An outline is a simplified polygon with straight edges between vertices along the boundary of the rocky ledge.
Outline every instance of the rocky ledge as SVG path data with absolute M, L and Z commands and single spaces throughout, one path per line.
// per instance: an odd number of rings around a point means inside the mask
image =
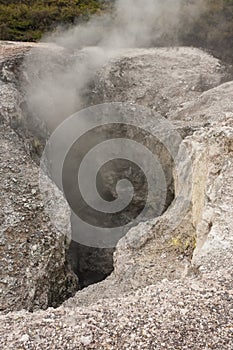
M 0 329 L 2 349 L 198 349 L 216 349 L 231 350 L 233 346 L 233 295 L 232 272 L 233 250 L 233 183 L 233 105 L 232 98 L 233 83 L 230 70 L 215 58 L 200 50 L 192 48 L 170 48 L 142 50 L 129 50 L 122 52 L 97 71 L 83 97 L 83 105 L 94 104 L 111 101 L 128 101 L 147 106 L 159 112 L 168 119 L 181 134 L 192 163 L 191 203 L 184 217 L 177 221 L 176 227 L 170 225 L 171 219 L 179 218 L 181 208 L 178 200 L 161 216 L 132 228 L 119 242 L 114 253 L 114 270 L 105 280 L 75 293 L 79 287 L 77 278 L 71 269 L 67 257 L 70 233 L 69 211 L 59 191 L 54 200 L 61 200 L 61 211 L 58 216 L 63 232 L 56 232 L 44 210 L 37 181 L 38 168 L 37 159 L 42 146 L 25 121 L 21 83 L 22 71 L 21 63 L 25 56 L 29 57 L 37 45 L 10 43 L 1 43 L 0 103 L 1 123 L 1 244 L 2 267 L 1 280 L 1 324 Z M 72 60 L 80 52 L 65 52 L 61 48 L 39 45 L 39 49 L 47 54 L 50 49 L 57 58 L 56 65 L 62 64 L 63 60 Z M 174 177 L 175 197 L 178 186 Z M 182 158 L 179 167 L 186 167 Z M 66 300 L 62 305 L 53 309 Z

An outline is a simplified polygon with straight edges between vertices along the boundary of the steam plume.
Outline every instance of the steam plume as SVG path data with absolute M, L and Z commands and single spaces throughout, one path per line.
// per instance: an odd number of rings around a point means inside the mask
M 45 37 L 43 41 L 52 42 L 73 52 L 69 59 L 59 62 L 58 52 L 55 48 L 50 54 L 35 53 L 26 63 L 28 79 L 30 84 L 27 94 L 27 103 L 30 113 L 37 116 L 41 120 L 46 122 L 50 129 L 54 129 L 59 123 L 73 113 L 83 107 L 82 98 L 84 90 L 99 68 L 105 64 L 108 60 L 118 55 L 120 49 L 140 47 L 149 47 L 162 42 L 164 36 L 171 35 L 173 44 L 178 44 L 176 33 L 179 29 L 182 0 L 116 0 L 114 13 L 101 16 L 95 16 L 86 24 L 79 25 L 67 30 L 60 28 L 54 33 Z M 187 14 L 192 13 L 192 16 L 197 16 L 203 4 L 203 0 L 196 0 L 195 4 L 189 5 Z

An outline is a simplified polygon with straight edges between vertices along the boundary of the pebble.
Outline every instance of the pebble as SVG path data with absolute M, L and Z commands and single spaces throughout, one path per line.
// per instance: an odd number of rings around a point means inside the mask
M 91 336 L 81 336 L 80 341 L 84 346 L 90 345 L 93 339 L 94 338 L 90 335 Z
M 24 334 L 20 339 L 21 342 L 25 342 L 29 341 L 30 338 L 28 334 Z

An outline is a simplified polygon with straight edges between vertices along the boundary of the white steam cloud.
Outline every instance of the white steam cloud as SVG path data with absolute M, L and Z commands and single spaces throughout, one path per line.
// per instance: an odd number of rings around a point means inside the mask
M 55 48 L 35 50 L 26 62 L 26 78 L 29 82 L 26 96 L 29 113 L 47 124 L 50 129 L 54 129 L 59 123 L 73 113 L 83 107 L 83 96 L 86 87 L 100 67 L 119 54 L 120 49 L 140 47 L 149 47 L 163 42 L 163 38 L 170 34 L 173 43 L 177 44 L 176 33 L 179 29 L 182 0 L 116 0 L 114 13 L 100 16 L 94 16 L 88 23 L 76 26 L 67 30 L 60 28 L 54 33 L 45 37 L 43 41 L 55 43 L 66 50 Z M 203 0 L 197 0 L 186 7 L 187 15 L 198 16 L 203 4 Z
M 163 32 L 168 31 L 172 27 L 178 23 L 181 3 L 181 0 L 117 0 L 115 6 L 115 12 L 112 16 L 108 15 L 99 17 L 94 17 L 85 25 L 78 26 L 69 30 L 64 33 L 55 34 L 52 39 L 60 45 L 67 47 L 78 48 L 86 46 L 94 46 L 103 47 L 109 49 L 148 46 Z

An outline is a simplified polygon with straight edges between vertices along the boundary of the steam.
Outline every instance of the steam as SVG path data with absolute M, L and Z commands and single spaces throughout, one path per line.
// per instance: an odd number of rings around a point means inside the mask
M 53 43 L 59 46 L 36 50 L 31 55 L 26 61 L 26 78 L 30 83 L 26 93 L 26 97 L 29 114 L 44 122 L 51 131 L 67 117 L 85 106 L 85 90 L 98 70 L 111 59 L 117 57 L 123 49 L 139 47 L 148 47 L 160 44 L 168 37 L 173 44 L 179 44 L 177 32 L 180 28 L 180 17 L 183 0 L 116 0 L 115 5 L 115 10 L 113 14 L 92 17 L 87 24 L 78 25 L 67 30 L 60 28 L 54 33 L 46 36 L 43 41 Z M 186 9 L 187 15 L 198 16 L 203 4 L 203 0 L 196 0 L 194 4 L 189 5 Z
M 78 48 L 88 46 L 96 46 L 108 49 L 124 48 L 133 47 L 150 46 L 161 33 L 169 30 L 178 23 L 181 4 L 181 0 L 117 0 L 115 6 L 115 12 L 112 16 L 108 15 L 99 17 L 93 17 L 85 26 L 78 26 L 69 30 L 64 33 L 54 34 L 53 39 L 58 44 L 67 47 Z

